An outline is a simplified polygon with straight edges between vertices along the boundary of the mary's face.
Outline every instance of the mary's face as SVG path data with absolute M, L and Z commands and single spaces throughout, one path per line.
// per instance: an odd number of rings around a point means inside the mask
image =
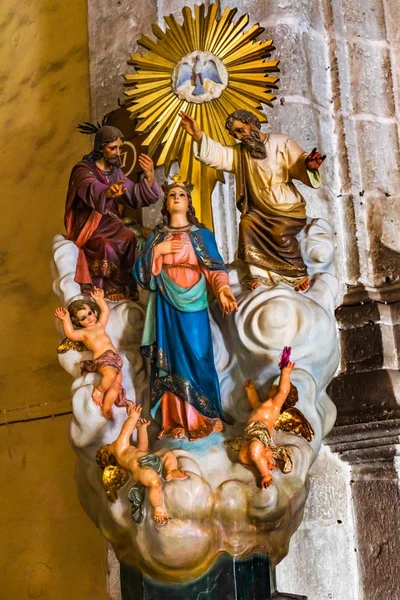
M 174 187 L 169 190 L 167 196 L 167 201 L 166 205 L 167 209 L 170 214 L 175 214 L 179 213 L 186 214 L 188 210 L 189 201 L 186 191 L 179 187 Z

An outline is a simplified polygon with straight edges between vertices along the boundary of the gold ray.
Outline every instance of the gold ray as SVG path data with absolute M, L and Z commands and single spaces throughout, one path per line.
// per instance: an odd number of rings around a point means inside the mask
M 154 72 L 148 71 L 150 72 L 143 73 L 127 74 L 123 76 L 126 82 L 143 82 L 147 81 L 151 82 L 152 81 L 157 82 L 161 80 L 167 80 L 167 81 L 171 79 L 171 75 L 169 72 L 164 74 L 158 72 Z
M 158 24 L 153 23 L 151 26 L 153 33 L 159 40 L 162 40 L 166 38 L 166 34 L 161 28 Z
M 172 72 L 175 66 L 175 63 L 171 62 L 156 55 L 152 53 L 147 53 L 149 54 L 143 56 L 138 54 L 132 55 L 128 63 L 133 65 L 136 69 L 138 68 L 148 69 L 152 71 L 164 71 L 168 70 Z
M 162 151 L 158 161 L 156 165 L 165 165 L 168 173 L 169 171 L 171 160 L 171 156 L 176 156 L 176 142 L 177 132 L 179 133 L 180 124 L 180 120 L 178 114 L 176 117 L 176 121 L 172 124 L 171 128 L 168 132 L 168 138 Z M 184 101 L 180 109 L 185 112 L 189 112 L 188 103 Z
M 230 85 L 232 91 L 239 90 L 242 94 L 246 94 L 252 98 L 257 98 L 262 101 L 272 106 L 271 99 L 276 97 L 273 95 L 268 93 L 264 90 L 259 88 L 258 86 L 242 83 L 232 82 L 231 80 Z
M 249 15 L 245 13 L 234 26 L 233 24 L 228 36 L 223 39 L 222 38 L 216 47 L 215 46 L 214 52 L 222 59 L 224 55 L 222 51 L 224 48 L 232 46 L 232 44 L 235 46 L 242 41 L 243 34 L 241 35 L 241 32 L 248 23 L 249 19 Z
M 264 28 L 259 26 L 258 24 L 254 24 L 248 31 L 244 33 L 237 39 L 232 41 L 229 45 L 225 45 L 224 48 L 221 48 L 221 52 L 219 54 L 221 59 L 223 59 L 230 53 L 239 49 L 249 41 L 252 41 L 262 33 L 264 32 Z
M 184 56 L 190 53 L 191 49 L 186 38 L 183 34 L 181 26 L 178 24 L 173 15 L 170 15 L 163 18 L 169 26 L 177 44 L 182 50 Z
M 176 117 L 178 107 L 177 105 L 183 103 L 177 99 L 177 101 L 170 104 L 165 110 L 162 119 L 153 128 L 150 134 L 148 135 L 143 143 L 144 146 L 148 147 L 148 151 L 150 155 L 152 155 L 161 141 L 165 133 L 165 128 L 167 131 Z
M 206 18 L 205 25 L 205 30 L 204 51 L 210 51 L 210 43 L 213 39 L 214 35 L 217 25 L 217 21 L 216 17 L 218 9 L 217 4 L 212 4 L 209 8 Z
M 237 63 L 237 61 L 241 61 L 245 63 L 249 60 L 254 60 L 258 58 L 263 58 L 267 54 L 269 54 L 271 50 L 270 46 L 272 42 L 269 40 L 265 42 L 257 42 L 251 41 L 242 46 L 237 50 L 224 59 L 224 63 L 226 66 Z
M 158 84 L 152 82 L 145 84 L 139 84 L 135 89 L 124 92 L 124 95 L 128 97 L 134 97 L 134 98 L 142 96 L 144 94 L 148 94 L 149 91 L 160 91 L 167 88 L 172 89 L 170 81 L 162 81 Z
M 280 71 L 277 67 L 279 60 L 269 61 L 262 60 L 258 60 L 245 64 L 245 66 L 239 64 L 239 65 L 227 67 L 228 74 L 245 71 L 248 72 L 253 72 Z
M 192 52 L 193 51 L 199 49 L 199 43 L 197 37 L 197 32 L 195 28 L 195 25 L 193 21 L 191 9 L 186 5 L 182 10 L 183 18 L 183 22 L 182 29 L 185 35 Z
M 210 52 L 213 52 L 214 49 L 219 42 L 221 38 L 225 33 L 238 9 L 232 9 L 226 8 L 219 21 L 218 21 L 213 40 L 210 44 L 209 49 Z
M 205 4 L 199 5 L 194 5 L 195 17 L 194 22 L 198 32 L 198 49 L 204 51 L 205 35 L 206 31 Z
M 158 25 L 153 24 L 152 29 L 153 33 L 160 41 L 159 43 L 163 45 L 166 49 L 169 57 L 173 58 L 177 62 L 181 59 L 181 55 L 175 44 L 173 39 L 165 33 L 163 31 Z
M 160 109 L 162 110 L 165 106 L 167 102 L 169 103 L 178 98 L 172 93 L 171 93 L 170 97 L 167 98 L 167 100 L 165 98 L 161 98 L 158 102 L 154 104 L 147 109 L 140 113 L 140 119 L 145 120 L 152 116 L 155 123 L 160 113 Z
M 258 118 L 263 122 L 267 120 L 266 116 L 261 111 L 261 106 L 260 102 L 254 100 L 242 94 L 238 94 L 233 90 L 229 90 L 229 92 L 224 96 L 224 100 L 232 107 L 229 113 L 231 113 L 241 108 L 257 114 Z
M 154 104 L 159 101 L 162 97 L 165 102 L 171 98 L 171 99 L 176 96 L 170 92 L 166 94 L 161 95 L 157 92 L 144 97 L 139 100 L 132 106 L 127 107 L 129 111 L 133 114 L 135 114 L 140 111 L 144 108 L 151 107 L 149 106 Z
M 273 88 L 278 88 L 277 82 L 278 82 L 280 78 L 274 77 L 261 76 L 261 74 L 255 73 L 240 73 L 236 74 L 231 74 L 229 77 L 230 81 L 238 81 L 248 83 L 252 83 L 264 87 L 268 84 L 268 88 L 275 87 Z
M 150 113 L 146 119 L 144 114 L 141 115 L 140 122 L 136 127 L 137 131 L 144 131 L 151 127 L 156 123 L 160 121 L 162 125 L 164 122 L 164 127 L 163 134 L 165 131 L 165 127 L 167 126 L 165 122 L 165 116 L 170 109 L 174 109 L 179 110 L 179 105 L 182 101 L 175 97 L 171 100 L 166 103 L 164 99 L 158 104 L 156 109 L 153 107 L 147 112 Z

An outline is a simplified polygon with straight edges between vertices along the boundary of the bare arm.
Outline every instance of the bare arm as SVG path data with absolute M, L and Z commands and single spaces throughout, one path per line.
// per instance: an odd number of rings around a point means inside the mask
M 108 323 L 110 311 L 107 303 L 104 298 L 104 291 L 94 286 L 94 291 L 89 294 L 96 303 L 100 310 L 100 314 L 98 322 L 102 324 L 104 329 Z
M 142 410 L 142 406 L 131 402 L 127 408 L 128 417 L 124 424 L 118 437 L 114 443 L 116 448 L 118 452 L 122 452 L 128 447 L 130 446 L 130 438 L 137 424 Z
M 280 409 L 284 403 L 290 391 L 290 378 L 291 374 L 295 367 L 295 363 L 289 362 L 287 366 L 282 369 L 278 387 L 278 391 L 271 401 L 274 405 Z
M 59 307 L 55 310 L 54 315 L 62 321 L 64 334 L 69 340 L 74 341 L 84 341 L 84 335 L 83 331 L 75 330 L 71 321 L 70 315 L 66 309 L 61 307 Z
M 149 452 L 149 444 L 148 433 L 147 429 L 150 424 L 150 420 L 147 420 L 143 418 L 140 418 L 137 425 L 137 430 L 138 434 L 137 441 L 137 446 L 138 450 Z
M 245 389 L 248 399 L 249 403 L 253 410 L 257 409 L 261 404 L 258 393 L 253 380 L 249 379 L 250 380 L 246 380 L 243 384 L 243 388 Z

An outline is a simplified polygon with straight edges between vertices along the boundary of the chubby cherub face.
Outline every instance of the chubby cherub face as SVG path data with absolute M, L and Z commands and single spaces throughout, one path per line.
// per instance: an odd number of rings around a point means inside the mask
M 76 318 L 80 326 L 85 328 L 90 327 L 97 322 L 97 316 L 95 312 L 86 304 L 84 304 L 84 308 L 79 310 L 76 314 Z

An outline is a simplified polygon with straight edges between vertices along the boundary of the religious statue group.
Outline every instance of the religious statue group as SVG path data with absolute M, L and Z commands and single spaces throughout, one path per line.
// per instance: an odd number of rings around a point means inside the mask
M 144 487 L 148 489 L 156 523 L 165 524 L 169 519 L 164 506 L 161 480 L 184 479 L 187 474 L 179 469 L 174 452 L 151 452 L 147 431 L 151 417 L 159 424 L 158 439 L 168 436 L 195 441 L 225 430 L 218 375 L 215 366 L 208 306 L 212 295 L 225 315 L 237 311 L 238 305 L 231 287 L 227 269 L 217 247 L 213 233 L 198 221 L 191 199 L 192 184 L 176 176 L 161 188 L 155 179 L 153 159 L 143 153 L 139 158 L 144 177 L 136 184 L 122 173 L 120 158 L 123 136 L 117 128 L 106 125 L 97 130 L 92 152 L 74 166 L 70 178 L 65 215 L 66 236 L 79 248 L 75 278 L 83 297 L 55 310 L 55 314 L 62 322 L 65 338 L 93 352 L 93 359 L 80 362 L 81 373 L 93 372 L 100 375 L 91 396 L 105 419 L 113 419 L 113 405 L 126 407 L 128 417 L 117 439 L 99 449 L 96 460 L 102 470 L 119 468 L 120 486 L 131 474 L 135 484 L 129 494 L 134 521 L 141 522 Z M 297 238 L 306 223 L 305 201 L 292 181 L 296 179 L 315 189 L 321 185 L 319 168 L 324 159 L 315 148 L 309 155 L 286 135 L 262 133 L 260 121 L 250 112 L 239 110 L 227 117 L 226 128 L 239 143 L 227 147 L 205 135 L 194 118 L 184 112 L 180 114 L 182 127 L 193 139 L 193 156 L 207 166 L 236 174 L 236 204 L 241 213 L 237 256 L 248 270 L 241 284 L 249 290 L 282 283 L 301 293 L 309 287 L 310 283 Z M 227 442 L 227 447 L 236 450 L 239 462 L 259 472 L 261 488 L 270 487 L 277 460 L 284 472 L 290 472 L 292 460 L 289 449 L 275 445 L 272 434 L 283 412 L 292 411 L 297 400 L 296 389 L 289 380 L 295 366 L 288 351 L 280 366 L 281 372 L 279 385 L 261 403 L 253 381 L 243 383 L 251 409 L 243 436 Z M 106 331 L 110 311 L 109 303 L 126 299 L 137 300 L 137 285 L 149 292 L 141 351 L 150 363 L 151 406 L 149 416 L 143 417 L 141 405 L 128 400 L 122 384 L 122 360 Z M 140 253 L 135 257 L 135 234 L 122 221 L 120 207 L 145 208 L 162 200 L 162 220 L 150 235 Z M 312 427 L 303 419 L 302 435 L 311 440 Z M 110 501 L 116 501 L 115 487 L 107 492 Z M 131 434 L 137 429 L 137 445 L 131 445 Z

